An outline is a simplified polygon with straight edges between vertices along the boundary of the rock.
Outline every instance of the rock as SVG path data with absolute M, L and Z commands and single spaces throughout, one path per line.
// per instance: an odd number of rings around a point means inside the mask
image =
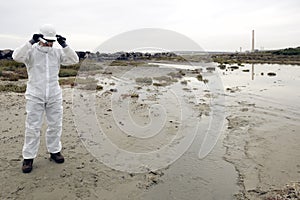
M 81 165 L 76 167 L 76 169 L 83 169 L 85 166 L 83 162 L 82 161 Z
M 162 83 L 161 83 L 153 83 L 153 86 L 161 87 L 166 85 Z
M 242 90 L 238 87 L 233 87 L 231 88 L 227 88 L 226 90 L 232 93 L 239 92 Z
M 180 84 L 187 85 L 187 81 L 185 80 L 180 82 L 182 83 Z
M 117 89 L 110 89 L 110 92 L 117 92 Z
M 230 66 L 229 68 L 233 70 L 238 69 L 240 68 L 237 66 Z
M 6 50 L 0 50 L 0 59 L 7 59 L 11 60 L 12 59 L 12 55 L 13 51 L 8 49 Z
M 139 96 L 139 94 L 134 93 L 129 96 L 132 98 L 138 98 Z
M 215 71 L 215 67 L 207 67 L 206 70 L 209 71 Z
M 197 75 L 198 82 L 199 81 L 203 81 L 203 78 L 201 74 Z
M 267 75 L 270 76 L 276 76 L 276 73 L 274 72 L 268 72 Z
M 151 85 L 153 82 L 152 78 L 150 77 L 140 77 L 135 79 L 136 83 L 141 84 L 147 85 Z
M 99 85 L 97 85 L 96 87 L 96 91 L 97 89 L 98 91 L 103 89 L 103 86 Z
M 246 112 L 250 109 L 246 108 L 242 108 L 241 110 L 242 112 Z
M 225 66 L 227 65 L 221 64 L 217 66 L 219 67 L 219 68 L 223 70 L 227 67 Z

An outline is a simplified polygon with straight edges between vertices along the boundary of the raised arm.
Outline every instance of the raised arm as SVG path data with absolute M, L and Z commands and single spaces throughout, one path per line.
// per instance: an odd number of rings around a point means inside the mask
M 38 42 L 41 37 L 43 37 L 43 35 L 41 34 L 34 34 L 31 40 L 20 47 L 16 48 L 13 53 L 12 56 L 13 59 L 18 62 L 26 63 L 29 57 L 29 52 L 31 51 L 32 47 L 32 45 Z
M 25 44 L 15 49 L 12 55 L 12 57 L 15 61 L 25 63 L 28 61 L 29 57 L 29 52 L 30 52 L 32 48 L 32 44 L 30 42 L 26 42 Z
M 66 47 L 62 49 L 61 60 L 61 64 L 64 65 L 70 65 L 75 64 L 79 62 L 79 58 L 75 51 L 68 46 L 66 46 Z
M 75 51 L 69 47 L 66 43 L 66 38 L 65 38 L 60 35 L 56 35 L 58 43 L 62 46 L 62 50 L 61 63 L 63 65 L 70 65 L 75 64 L 79 62 L 79 59 Z

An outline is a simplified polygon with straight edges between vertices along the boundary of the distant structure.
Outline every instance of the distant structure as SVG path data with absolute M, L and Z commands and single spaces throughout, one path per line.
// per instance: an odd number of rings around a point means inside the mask
M 254 42 L 254 30 L 252 30 L 252 50 L 250 51 L 254 52 L 255 51 Z

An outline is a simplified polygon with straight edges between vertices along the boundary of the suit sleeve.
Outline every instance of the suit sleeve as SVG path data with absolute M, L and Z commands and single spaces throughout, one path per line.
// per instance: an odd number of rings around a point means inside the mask
M 12 57 L 15 61 L 23 63 L 27 64 L 26 63 L 28 62 L 31 50 L 32 50 L 32 45 L 28 42 L 23 45 L 15 49 L 12 55 Z
M 60 51 L 62 51 L 61 58 L 61 64 L 64 65 L 70 65 L 75 64 L 79 62 L 79 58 L 75 51 L 68 46 L 64 48 Z

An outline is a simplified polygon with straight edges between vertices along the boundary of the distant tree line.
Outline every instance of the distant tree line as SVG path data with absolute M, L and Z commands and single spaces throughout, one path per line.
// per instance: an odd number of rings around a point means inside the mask
M 80 60 L 87 58 L 94 60 L 100 61 L 105 60 L 138 60 L 143 59 L 162 58 L 176 58 L 177 56 L 175 53 L 171 52 L 150 53 L 132 52 L 126 52 L 106 53 L 102 53 L 98 52 L 94 53 L 87 51 L 76 51 L 77 54 Z M 13 50 L 0 50 L 0 59 L 6 59 L 11 60 L 12 56 Z
M 279 55 L 300 55 L 300 47 L 296 47 L 298 48 L 289 48 L 278 50 L 272 51 L 272 54 Z

